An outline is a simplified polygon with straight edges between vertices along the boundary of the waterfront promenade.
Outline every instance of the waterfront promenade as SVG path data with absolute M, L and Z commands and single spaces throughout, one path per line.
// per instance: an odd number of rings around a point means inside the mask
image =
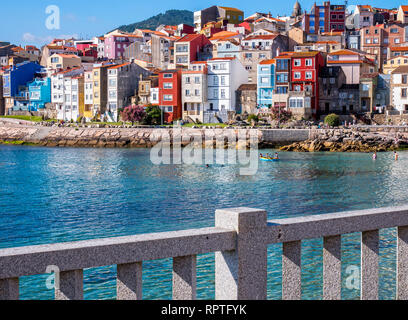
M 153 234 L 26 247 L 4 249 L 0 250 L 0 299 L 5 300 L 9 299 L 14 300 L 19 298 L 19 277 L 44 273 L 51 266 L 57 267 L 59 271 L 56 282 L 55 298 L 59 300 L 83 300 L 83 269 L 108 265 L 117 265 L 117 300 L 133 300 L 142 299 L 142 261 L 173 258 L 173 300 L 196 300 L 196 260 L 198 255 L 210 252 L 216 252 L 215 265 L 216 300 L 267 300 L 267 248 L 269 244 L 282 243 L 282 300 L 298 300 L 302 298 L 302 241 L 308 239 L 323 238 L 323 300 L 341 300 L 342 262 L 341 240 L 343 235 L 357 232 L 361 234 L 361 261 L 360 272 L 362 300 L 378 300 L 379 280 L 379 229 L 397 228 L 397 253 L 396 257 L 397 271 L 396 298 L 402 300 L 408 299 L 408 206 L 397 207 L 386 208 L 271 220 L 267 221 L 267 213 L 263 210 L 244 208 L 217 210 L 215 217 L 215 227 Z

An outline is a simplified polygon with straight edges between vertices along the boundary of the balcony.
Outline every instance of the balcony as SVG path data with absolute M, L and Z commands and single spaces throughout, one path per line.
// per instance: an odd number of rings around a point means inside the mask
M 57 266 L 59 275 L 55 290 L 55 300 L 83 300 L 83 269 L 104 266 L 117 265 L 116 291 L 118 300 L 142 300 L 143 261 L 173 258 L 173 300 L 196 300 L 197 280 L 196 264 L 198 255 L 215 252 L 215 300 L 267 300 L 268 262 L 268 245 L 275 244 L 282 244 L 282 265 L 281 276 L 283 300 L 300 300 L 302 296 L 302 242 L 311 239 L 322 239 L 322 248 L 323 266 L 321 282 L 324 300 L 340 300 L 342 296 L 342 237 L 349 234 L 360 233 L 361 264 L 359 270 L 361 300 L 378 300 L 380 283 L 379 270 L 379 262 L 382 254 L 393 253 L 392 248 L 386 246 L 384 253 L 380 252 L 380 229 L 398 228 L 393 236 L 396 244 L 395 254 L 396 266 L 396 299 L 401 300 L 408 300 L 408 245 L 408 206 L 344 212 L 328 214 L 319 214 L 303 217 L 267 220 L 267 212 L 259 209 L 240 208 L 216 210 L 215 227 L 180 231 L 91 240 L 5 249 L 0 249 L 0 300 L 19 300 L 19 277 L 42 274 L 51 266 Z
M 292 97 L 311 97 L 313 96 L 313 92 L 309 91 L 289 91 L 289 96 Z

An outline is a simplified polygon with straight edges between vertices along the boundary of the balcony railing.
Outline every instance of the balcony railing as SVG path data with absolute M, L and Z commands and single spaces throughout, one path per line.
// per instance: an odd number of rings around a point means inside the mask
M 301 261 L 302 249 L 302 241 L 308 239 L 323 238 L 323 299 L 328 300 L 341 299 L 342 268 L 341 243 L 343 234 L 361 233 L 361 300 L 378 300 L 379 278 L 379 229 L 397 227 L 397 264 L 396 287 L 397 299 L 408 299 L 408 206 L 386 208 L 289 218 L 267 221 L 267 213 L 263 210 L 244 208 L 217 210 L 215 220 L 215 227 L 209 228 L 66 243 L 5 249 L 0 250 L 0 299 L 19 299 L 19 277 L 46 273 L 47 267 L 51 265 L 58 267 L 60 271 L 58 284 L 55 290 L 55 298 L 59 300 L 74 299 L 83 299 L 83 269 L 117 264 L 117 300 L 134 300 L 142 298 L 142 261 L 173 258 L 173 299 L 180 300 L 196 299 L 196 255 L 215 252 L 215 283 L 217 300 L 265 300 L 267 296 L 267 250 L 269 244 L 282 243 L 282 300 L 296 300 L 302 297 Z

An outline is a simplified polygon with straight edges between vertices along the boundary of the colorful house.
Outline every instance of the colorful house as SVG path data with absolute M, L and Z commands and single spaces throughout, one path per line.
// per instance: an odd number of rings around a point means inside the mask
M 297 114 L 308 115 L 310 111 L 314 117 L 317 117 L 319 113 L 319 83 L 318 78 L 320 69 L 325 65 L 325 61 L 321 53 L 316 51 L 309 52 L 296 52 L 291 55 L 291 89 L 289 96 L 289 108 L 292 112 Z
M 35 78 L 35 75 L 43 70 L 43 67 L 37 63 L 31 62 L 26 61 L 26 62 L 12 66 L 6 70 L 3 74 L 3 97 L 5 98 L 5 102 L 6 114 L 7 114 L 9 109 L 13 108 L 15 104 L 19 101 L 23 101 L 27 105 L 28 97 L 27 83 L 31 81 Z
M 182 106 L 181 83 L 182 73 L 180 69 L 174 69 L 172 70 L 167 70 L 159 72 L 159 103 L 160 107 L 163 111 L 164 116 L 163 119 L 165 123 L 171 123 L 182 118 Z
M 38 78 L 34 80 L 28 84 L 29 96 L 29 111 L 37 111 L 45 108 L 46 104 L 51 102 L 51 78 L 47 77 L 48 78 Z
M 138 35 L 127 35 L 123 34 L 119 35 L 114 34 L 105 38 L 104 47 L 104 54 L 107 59 L 120 59 L 125 57 L 125 52 L 126 48 L 136 41 L 142 41 L 143 37 Z
M 275 89 L 275 69 L 276 59 L 272 59 L 268 60 L 261 61 L 258 65 L 257 88 L 257 105 L 259 109 L 267 109 L 273 107 L 273 92 Z
M 202 34 L 188 34 L 175 42 L 175 46 L 174 59 L 176 65 L 188 67 L 191 62 L 199 60 L 198 57 L 205 49 L 207 47 L 212 49 L 212 43 Z

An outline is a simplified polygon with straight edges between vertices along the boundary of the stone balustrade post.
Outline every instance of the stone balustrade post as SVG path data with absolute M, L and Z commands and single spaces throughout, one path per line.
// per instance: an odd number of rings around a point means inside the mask
M 245 208 L 216 210 L 216 227 L 235 230 L 237 232 L 236 249 L 232 251 L 216 252 L 215 276 L 216 288 L 216 300 L 267 300 L 267 241 L 266 236 L 267 218 L 267 214 L 264 210 Z

